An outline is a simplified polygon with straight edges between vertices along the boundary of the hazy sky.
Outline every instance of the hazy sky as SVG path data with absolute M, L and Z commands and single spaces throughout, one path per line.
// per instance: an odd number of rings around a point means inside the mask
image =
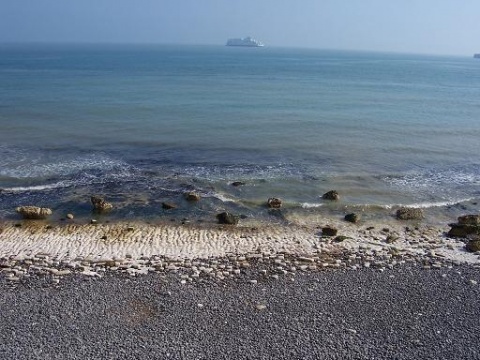
M 252 36 L 271 46 L 291 46 L 336 49 L 347 49 L 467 55 L 480 51 L 480 0 L 0 0 L 0 42 L 87 42 L 146 43 L 224 44 L 228 37 Z

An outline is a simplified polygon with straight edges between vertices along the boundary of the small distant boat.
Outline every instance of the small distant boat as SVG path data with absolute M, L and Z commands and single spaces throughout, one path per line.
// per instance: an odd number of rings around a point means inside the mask
M 228 40 L 226 44 L 226 46 L 233 46 L 252 47 L 262 47 L 265 45 L 264 44 L 250 37 L 246 37 L 244 38 L 233 38 Z
M 474 58 L 476 58 L 480 59 L 480 53 L 476 53 L 475 55 L 474 53 Z

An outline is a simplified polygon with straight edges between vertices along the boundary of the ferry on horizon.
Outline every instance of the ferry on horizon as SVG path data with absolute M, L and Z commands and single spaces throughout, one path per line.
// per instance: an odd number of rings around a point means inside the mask
M 233 38 L 228 40 L 226 44 L 226 46 L 233 46 L 252 47 L 262 47 L 265 45 L 264 44 L 250 37 L 246 37 L 244 38 Z

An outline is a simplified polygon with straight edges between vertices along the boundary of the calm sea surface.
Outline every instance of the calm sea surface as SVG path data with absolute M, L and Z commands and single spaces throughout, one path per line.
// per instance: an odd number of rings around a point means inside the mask
M 427 213 L 455 216 L 466 211 L 478 211 L 480 198 L 480 61 L 470 58 L 271 48 L 245 48 L 202 46 L 130 46 L 2 45 L 0 52 L 0 218 L 12 218 L 14 206 L 30 204 L 52 207 L 59 218 L 67 212 L 90 216 L 89 194 L 102 194 L 117 205 L 111 217 L 128 218 L 181 218 L 212 219 L 215 213 L 224 209 L 251 217 L 270 217 L 263 205 L 268 197 L 280 197 L 286 206 L 285 213 L 342 213 L 353 210 L 365 212 L 405 205 L 424 207 Z M 196 190 L 205 198 L 197 204 L 186 204 L 182 194 L 189 190 Z M 341 201 L 332 204 L 321 200 L 321 194 L 333 189 L 341 193 Z M 179 209 L 168 213 L 160 207 L 163 201 L 178 203 Z M 233 180 L 245 182 L 244 186 L 232 187 Z

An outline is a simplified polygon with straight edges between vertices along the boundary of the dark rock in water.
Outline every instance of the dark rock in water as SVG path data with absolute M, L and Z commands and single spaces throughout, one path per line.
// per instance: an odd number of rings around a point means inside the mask
M 358 223 L 360 220 L 360 215 L 353 213 L 349 214 L 347 214 L 344 219 L 349 222 L 354 223 Z
M 282 204 L 282 201 L 280 199 L 276 198 L 269 198 L 267 202 L 268 207 L 271 208 L 276 209 L 281 208 Z
M 467 215 L 463 216 L 460 216 L 458 219 L 458 224 L 463 225 L 471 225 L 480 226 L 480 215 Z
M 200 200 L 201 198 L 201 196 L 197 193 L 193 192 L 189 192 L 184 194 L 186 200 L 188 201 L 195 202 Z
M 219 223 L 222 224 L 234 225 L 238 224 L 238 217 L 228 212 L 222 212 L 216 216 L 218 220 Z
M 322 228 L 322 235 L 325 236 L 336 236 L 338 232 L 338 229 L 334 228 L 330 226 L 327 226 Z
M 246 183 L 241 181 L 236 181 L 230 184 L 235 187 L 246 185 Z
M 52 214 L 52 210 L 48 208 L 42 208 L 34 206 L 21 206 L 16 208 L 16 212 L 23 216 L 24 219 L 44 219 L 48 217 L 48 216 Z
M 322 198 L 326 200 L 331 200 L 335 201 L 340 199 L 339 193 L 335 190 L 331 190 L 324 194 L 323 194 Z
M 113 205 L 110 203 L 106 202 L 104 198 L 97 196 L 91 196 L 91 202 L 93 206 L 95 212 L 100 212 L 98 213 L 107 212 L 113 209 Z
M 424 218 L 423 210 L 418 208 L 409 208 L 405 207 L 397 210 L 396 215 L 397 219 L 404 220 L 420 220 Z
M 162 208 L 166 210 L 174 209 L 177 208 L 177 205 L 172 203 L 162 202 Z
M 476 240 L 470 240 L 466 245 L 466 250 L 470 252 L 476 252 L 480 251 L 480 240 L 478 239 L 474 239 Z

